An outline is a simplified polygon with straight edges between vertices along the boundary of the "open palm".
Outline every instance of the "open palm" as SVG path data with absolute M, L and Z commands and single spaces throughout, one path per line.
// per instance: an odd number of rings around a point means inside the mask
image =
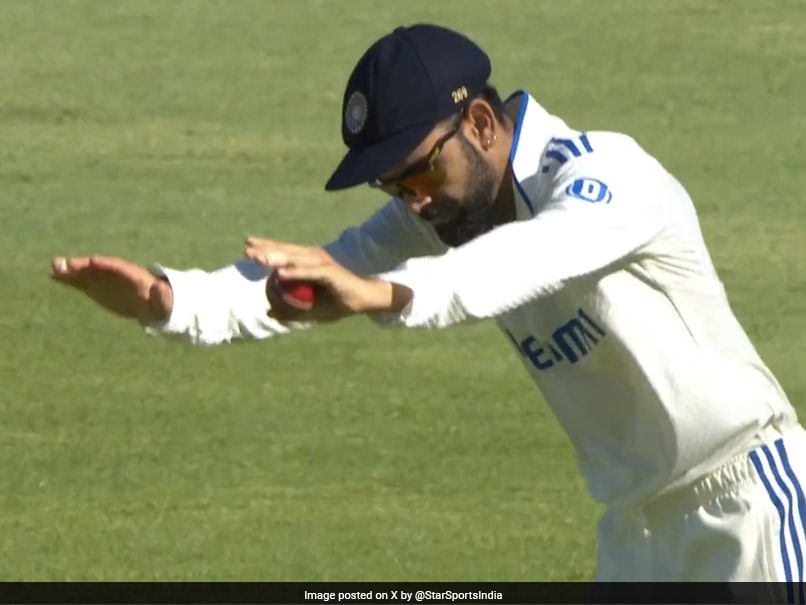
M 171 306 L 170 286 L 152 275 L 146 268 L 121 258 L 100 256 L 66 258 L 60 257 L 53 260 L 51 268 L 51 279 L 72 287 L 82 292 L 106 310 L 123 317 L 135 319 L 142 322 L 160 321 L 169 315 Z

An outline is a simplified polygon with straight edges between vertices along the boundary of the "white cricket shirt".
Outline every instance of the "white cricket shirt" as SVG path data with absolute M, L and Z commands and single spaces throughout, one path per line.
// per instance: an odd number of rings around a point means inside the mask
M 574 131 L 525 92 L 512 97 L 520 106 L 511 158 L 515 180 L 517 219 L 460 247 L 447 249 L 430 226 L 393 199 L 361 225 L 349 228 L 325 247 L 338 262 L 360 275 L 376 275 L 407 286 L 415 293 L 412 302 L 400 315 L 380 314 L 372 318 L 380 325 L 435 329 L 485 319 L 494 320 L 517 354 L 568 435 L 592 497 L 607 504 L 626 504 L 654 497 L 710 471 L 732 455 L 748 450 L 759 429 L 771 423 L 797 423 L 794 408 L 736 320 L 705 246 L 692 201 L 678 181 L 630 137 L 614 132 Z M 310 326 L 306 324 L 283 324 L 266 317 L 265 270 L 247 260 L 213 272 L 173 270 L 156 265 L 153 270 L 171 281 L 175 305 L 169 321 L 148 328 L 149 332 L 180 336 L 196 344 L 217 344 L 240 338 L 262 339 Z

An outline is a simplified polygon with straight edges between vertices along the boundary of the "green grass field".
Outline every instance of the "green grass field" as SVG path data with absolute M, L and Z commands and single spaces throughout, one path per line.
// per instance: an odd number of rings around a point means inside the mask
M 628 131 L 682 179 L 698 205 L 708 243 L 740 319 L 801 413 L 806 413 L 806 136 L 806 4 L 802 1 L 611 0 L 601 1 L 456 0 L 393 2 L 304 0 L 0 1 L 0 293 L 5 311 L 0 319 L 0 580 L 587 580 L 594 572 L 596 505 L 588 499 L 567 441 L 508 344 L 490 324 L 444 331 L 383 331 L 360 319 L 267 342 L 204 349 L 153 339 L 47 279 L 52 255 L 105 253 L 182 268 L 218 268 L 240 256 L 247 233 L 318 244 L 360 220 L 385 200 L 366 189 L 326 195 L 322 185 L 341 156 L 340 109 L 344 83 L 357 58 L 371 42 L 401 22 L 436 21 L 466 31 L 488 50 L 494 62 L 493 82 L 505 93 L 523 87 L 575 127 Z

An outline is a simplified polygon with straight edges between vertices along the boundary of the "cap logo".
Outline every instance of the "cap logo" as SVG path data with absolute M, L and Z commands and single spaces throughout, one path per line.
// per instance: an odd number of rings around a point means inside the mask
M 366 122 L 368 110 L 368 104 L 365 95 L 359 91 L 354 91 L 349 98 L 346 105 L 344 118 L 346 129 L 352 134 L 358 134 L 363 128 Z
M 451 93 L 453 102 L 456 104 L 460 103 L 464 101 L 468 98 L 468 92 L 466 86 L 462 86 L 452 91 Z

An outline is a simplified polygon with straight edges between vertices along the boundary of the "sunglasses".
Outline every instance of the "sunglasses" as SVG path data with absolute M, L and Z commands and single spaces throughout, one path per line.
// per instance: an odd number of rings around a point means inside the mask
M 457 122 L 451 130 L 438 139 L 429 153 L 412 164 L 402 173 L 392 179 L 386 180 L 375 179 L 369 182 L 369 186 L 380 190 L 393 197 L 416 196 L 420 194 L 427 196 L 435 196 L 445 181 L 445 171 L 440 169 L 436 163 L 445 144 L 460 131 L 463 122 L 464 110 L 459 116 Z

